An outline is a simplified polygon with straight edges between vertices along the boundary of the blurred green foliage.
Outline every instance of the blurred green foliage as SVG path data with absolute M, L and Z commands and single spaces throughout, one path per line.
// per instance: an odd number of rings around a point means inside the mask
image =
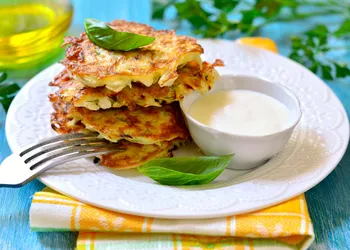
M 180 22 L 185 21 L 190 24 L 194 34 L 202 37 L 217 38 L 224 37 L 228 34 L 235 34 L 243 36 L 251 36 L 255 34 L 262 28 L 272 23 L 281 22 L 290 22 L 309 19 L 309 18 L 327 15 L 338 15 L 342 21 L 338 28 L 332 31 L 324 24 L 319 24 L 298 36 L 291 36 L 291 49 L 290 58 L 302 64 L 315 73 L 319 74 L 326 80 L 331 80 L 350 76 L 350 69 L 348 65 L 331 60 L 327 57 L 327 53 L 335 49 L 349 50 L 349 47 L 339 47 L 335 48 L 331 46 L 329 41 L 332 39 L 348 40 L 350 33 L 350 2 L 346 0 L 259 0 L 252 1 L 244 0 L 187 0 L 179 1 L 173 0 L 167 1 L 155 0 L 153 3 L 153 19 L 164 19 L 166 10 L 170 7 L 175 7 L 176 11 L 176 20 Z M 305 12 L 305 8 L 309 10 Z

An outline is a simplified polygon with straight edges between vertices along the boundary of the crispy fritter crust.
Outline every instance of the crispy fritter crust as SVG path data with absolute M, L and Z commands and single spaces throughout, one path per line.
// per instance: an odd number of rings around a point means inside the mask
M 109 23 L 112 28 L 119 31 L 129 32 L 156 37 L 154 42 L 146 46 L 128 52 L 120 51 L 110 51 L 99 47 L 91 42 L 84 32 L 79 38 L 73 37 L 67 37 L 62 46 L 70 45 L 66 50 L 66 57 L 62 62 L 75 78 L 80 79 L 85 84 L 91 87 L 105 86 L 117 92 L 134 81 L 138 81 L 148 86 L 156 82 L 161 86 L 171 86 L 178 76 L 177 70 L 178 66 L 183 65 L 190 61 L 197 60 L 200 64 L 200 54 L 203 53 L 203 48 L 197 43 L 196 39 L 184 36 L 177 36 L 173 30 L 157 30 L 147 25 L 130 22 L 116 20 Z
M 133 143 L 124 140 L 117 143 L 122 147 L 126 148 L 126 151 L 108 154 L 100 156 L 100 164 L 104 166 L 113 168 L 118 169 L 126 169 L 135 168 L 142 165 L 151 160 L 163 157 L 172 157 L 172 150 L 176 145 L 178 140 L 168 141 L 163 142 L 159 145 L 153 144 L 147 144 L 149 145 Z
M 135 168 L 153 159 L 164 157 L 172 157 L 172 149 L 173 149 L 185 140 L 180 139 L 176 139 L 169 141 L 163 141 L 157 144 L 139 144 L 124 140 L 119 141 L 118 145 L 126 149 L 124 152 L 117 152 L 99 156 L 101 160 L 100 163 L 103 166 L 119 169 L 124 169 Z M 83 132 L 87 132 L 88 131 L 83 124 L 74 117 L 76 116 L 75 112 L 76 108 L 69 104 L 61 101 L 57 96 L 51 95 L 50 98 L 53 104 L 55 111 L 51 116 L 51 123 L 54 130 L 60 134 Z
M 78 115 L 74 113 L 76 109 L 75 110 L 74 106 L 66 102 L 63 102 L 61 98 L 60 98 L 54 94 L 50 94 L 49 96 L 50 102 L 51 102 L 54 109 L 54 111 L 51 115 L 51 126 L 53 130 L 60 134 L 64 134 L 82 132 L 89 132 L 81 122 L 80 120 L 75 118 Z
M 194 90 L 204 93 L 210 90 L 217 79 L 219 75 L 213 67 L 222 65 L 222 61 L 218 60 L 213 65 L 204 61 L 202 70 L 197 62 L 191 62 L 185 67 L 178 70 L 179 76 L 172 87 L 161 87 L 157 84 L 147 87 L 139 83 L 133 83 L 132 88 L 126 87 L 122 91 L 117 93 L 104 87 L 93 88 L 87 87 L 79 81 L 72 79 L 66 70 L 62 71 L 54 80 L 50 85 L 60 87 L 56 94 L 66 102 L 70 102 L 77 107 L 84 107 L 93 110 L 115 108 L 126 106 L 131 110 L 135 110 L 137 105 L 142 107 L 157 106 L 157 107 L 177 101 L 182 100 L 184 96 Z
M 178 103 L 158 107 L 138 108 L 133 111 L 131 111 L 126 108 L 92 111 L 85 108 L 77 108 L 70 104 L 63 101 L 57 96 L 51 93 L 50 100 L 53 104 L 55 111 L 51 118 L 51 122 L 53 129 L 60 133 L 73 132 L 81 128 L 80 121 L 88 130 L 97 132 L 103 137 L 110 141 L 117 142 L 123 139 L 132 142 L 143 144 L 159 144 L 163 141 L 170 141 L 174 139 L 178 139 L 185 140 L 189 138 L 189 133 L 184 122 Z

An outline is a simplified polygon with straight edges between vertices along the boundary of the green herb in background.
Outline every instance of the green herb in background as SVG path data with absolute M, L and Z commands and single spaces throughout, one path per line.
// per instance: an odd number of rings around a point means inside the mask
M 183 185 L 196 185 L 209 183 L 219 176 L 231 161 L 233 155 L 228 155 L 226 156 L 212 156 L 190 157 L 186 157 L 164 158 L 153 160 L 139 167 L 138 170 L 143 174 L 164 185 L 182 186 Z
M 320 75 L 326 80 L 333 80 L 336 78 L 342 78 L 350 76 L 350 68 L 346 64 L 342 64 L 335 61 L 327 58 L 326 53 L 336 48 L 331 47 L 328 43 L 329 38 L 340 37 L 346 35 L 350 33 L 350 24 L 347 20 L 343 23 L 348 23 L 347 29 L 342 25 L 334 32 L 330 32 L 325 25 L 317 25 L 312 29 L 306 32 L 301 36 L 291 36 L 292 51 L 289 56 L 292 59 L 300 63 L 308 68 L 315 73 Z
M 339 63 L 329 59 L 326 53 L 338 48 L 331 47 L 328 42 L 330 38 L 345 39 L 349 37 L 350 33 L 350 2 L 339 0 L 269 0 L 258 0 L 254 1 L 242 0 L 211 0 L 205 1 L 201 0 L 167 1 L 160 1 L 154 0 L 152 19 L 164 19 L 165 11 L 171 6 L 175 7 L 178 21 L 188 21 L 190 24 L 194 33 L 202 37 L 216 38 L 231 34 L 246 36 L 252 36 L 263 27 L 276 22 L 289 22 L 307 19 L 313 17 L 327 15 L 336 15 L 343 19 L 342 24 L 333 32 L 329 31 L 325 25 L 318 25 L 301 35 L 297 36 L 291 38 L 292 51 L 288 57 L 302 64 L 314 72 L 321 75 L 324 79 L 329 80 L 350 76 L 350 69 L 348 65 Z M 312 11 L 307 12 L 301 7 L 309 7 Z
M 4 72 L 0 72 L 0 102 L 3 107 L 4 107 L 5 111 L 7 111 L 15 95 L 20 88 L 16 83 L 10 82 L 5 82 L 5 81 L 7 78 L 7 74 Z
M 152 43 L 156 39 L 153 37 L 146 36 L 125 32 L 120 32 L 113 29 L 104 22 L 95 19 L 87 18 L 84 23 L 85 30 L 88 37 L 90 41 L 94 43 L 98 46 L 105 49 L 112 50 L 129 51 Z

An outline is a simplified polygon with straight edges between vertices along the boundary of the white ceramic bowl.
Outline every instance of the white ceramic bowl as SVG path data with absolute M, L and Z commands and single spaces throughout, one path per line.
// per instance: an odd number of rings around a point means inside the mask
M 224 75 L 215 83 L 214 87 L 209 93 L 213 91 L 220 90 L 238 89 L 251 90 L 265 94 L 274 98 L 285 104 L 289 111 L 289 124 L 284 130 L 271 134 L 261 136 L 253 135 L 254 136 L 235 134 L 233 130 L 232 133 L 223 132 L 205 125 L 192 118 L 189 113 L 191 106 L 202 94 L 194 92 L 184 98 L 180 105 L 186 119 L 187 125 L 194 141 L 206 155 L 220 155 L 235 154 L 229 168 L 246 170 L 257 167 L 263 164 L 277 153 L 282 150 L 290 138 L 295 127 L 298 123 L 301 117 L 301 113 L 299 101 L 295 95 L 288 89 L 282 85 L 270 82 L 263 79 L 249 76 L 242 76 Z

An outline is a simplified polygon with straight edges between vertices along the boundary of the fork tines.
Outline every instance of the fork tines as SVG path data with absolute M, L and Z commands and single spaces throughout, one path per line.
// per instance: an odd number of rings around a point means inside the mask
M 37 143 L 31 145 L 26 149 L 19 154 L 21 156 L 22 156 L 31 151 L 35 149 L 46 145 L 55 143 L 68 140 L 86 139 L 93 138 L 97 138 L 98 134 L 96 133 L 73 133 L 71 134 L 61 135 L 52 137 L 48 139 L 45 139 Z
M 24 163 L 30 165 L 30 170 L 33 170 L 44 164 L 52 167 L 61 164 L 65 162 L 84 157 L 94 156 L 115 151 L 123 151 L 124 149 L 120 148 L 116 143 L 112 143 L 102 138 L 99 138 L 97 133 L 76 133 L 57 136 L 42 141 L 34 145 L 29 146 L 18 155 L 23 159 Z

